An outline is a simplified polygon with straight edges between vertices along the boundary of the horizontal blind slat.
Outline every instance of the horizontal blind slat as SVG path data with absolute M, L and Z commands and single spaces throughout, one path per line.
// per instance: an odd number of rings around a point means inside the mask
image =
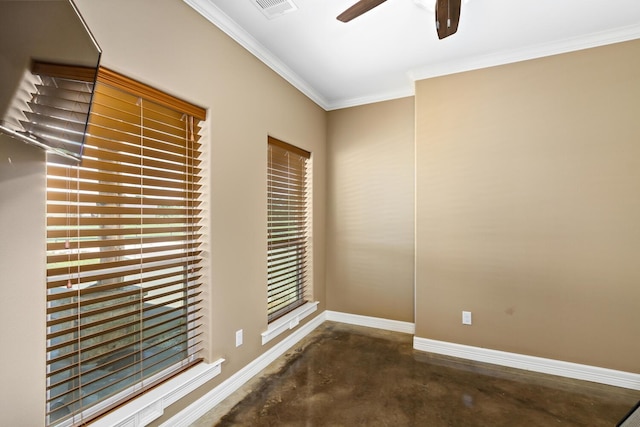
M 131 281 L 96 287 L 98 290 L 93 289 L 93 293 L 111 291 L 111 295 L 107 297 L 101 296 L 95 296 L 88 293 L 70 292 L 66 293 L 66 298 L 62 300 L 58 299 L 61 304 L 50 307 L 46 310 L 49 318 L 46 326 L 53 326 L 65 323 L 78 318 L 78 314 L 72 310 L 85 306 L 102 302 L 119 299 L 127 296 L 141 294 L 154 289 L 144 288 L 126 291 L 126 288 L 139 283 L 139 280 Z M 195 276 L 189 286 L 173 291 L 176 292 L 191 292 L 199 287 L 201 283 L 201 276 Z M 63 330 L 62 329 L 48 333 L 47 337 L 53 337 L 63 335 Z M 181 284 L 180 280 L 175 280 L 166 283 L 161 286 L 164 287 Z M 55 314 L 71 310 L 72 314 L 66 316 L 63 314 Z M 154 309 L 156 307 L 145 307 L 142 312 Z M 112 317 L 109 321 L 113 321 L 117 317 Z M 171 275 L 166 277 L 175 277 L 175 273 Z M 124 312 L 123 316 L 127 316 Z
M 137 271 L 134 266 L 141 264 L 140 260 L 136 259 L 126 259 L 109 262 L 102 262 L 99 264 L 81 264 L 74 266 L 71 280 L 73 284 L 76 271 L 82 278 L 84 283 L 94 280 L 88 280 L 88 276 L 81 276 L 85 273 L 92 273 L 94 274 L 119 268 L 123 275 L 135 273 Z M 143 261 L 148 264 L 159 263 L 166 261 L 172 261 L 176 259 L 176 255 L 165 255 L 144 257 Z M 52 268 L 48 270 L 48 275 L 53 276 L 68 275 L 70 270 L 66 267 Z M 184 258 L 188 259 L 200 254 L 200 251 L 190 251 L 180 255 L 180 258 Z M 153 251 L 143 251 L 143 253 L 153 253 Z
M 149 157 L 141 158 L 139 152 L 130 152 L 134 150 L 127 147 L 127 151 L 120 153 L 113 151 L 126 144 L 117 145 L 117 143 L 88 135 L 85 139 L 83 158 L 94 159 L 99 159 L 106 161 L 117 162 L 134 166 L 144 163 L 147 168 L 154 168 L 168 171 L 183 172 L 185 168 L 198 167 L 202 161 L 198 158 L 192 156 L 187 164 L 182 159 L 175 156 L 165 156 L 154 158 Z M 101 144 L 105 144 L 114 149 L 103 149 L 95 148 Z
M 150 234 L 175 235 L 181 235 L 185 233 L 197 233 L 203 226 L 199 224 L 186 222 L 180 225 L 174 224 L 150 224 L 154 226 L 142 228 L 131 227 L 79 229 L 74 227 L 64 228 L 52 228 L 47 231 L 47 237 L 51 242 L 48 244 L 55 245 L 54 240 L 60 241 L 62 239 L 78 239 L 90 237 L 95 238 L 109 236 L 140 236 Z M 196 234 L 197 238 L 202 235 Z
M 139 165 L 130 165 L 119 162 L 109 161 L 102 159 L 93 159 L 85 156 L 82 161 L 81 167 L 85 170 L 89 170 L 108 171 L 114 174 L 126 174 L 140 176 L 143 174 L 143 168 Z M 185 176 L 192 180 L 200 180 L 199 174 L 203 171 L 198 168 L 189 167 L 177 171 L 162 169 L 153 169 L 153 176 L 157 179 L 161 178 L 170 180 L 179 179 L 184 179 Z M 51 167 L 55 167 L 59 170 L 58 179 L 64 179 L 66 175 L 65 169 L 75 174 L 71 177 L 75 177 L 76 169 L 63 165 L 50 164 Z M 144 171 L 150 170 L 145 167 Z
M 141 312 L 139 308 L 134 306 L 132 311 L 118 310 L 118 314 L 110 316 L 107 322 L 98 319 L 93 321 L 86 320 L 105 312 L 102 308 L 99 308 L 66 315 L 60 315 L 59 317 L 50 319 L 46 324 L 50 329 L 47 334 L 48 339 L 54 338 L 69 334 L 73 332 L 76 327 L 65 327 L 60 325 L 69 324 L 78 319 L 84 319 L 83 328 L 88 329 L 94 328 L 104 323 L 116 322 L 131 317 L 138 316 Z M 188 298 L 193 299 L 193 291 L 199 287 L 202 283 L 194 283 L 183 291 L 189 293 Z M 112 303 L 111 310 L 126 308 L 132 305 L 124 301 L 118 304 Z M 186 305 L 190 308 L 189 313 L 199 304 L 200 299 L 196 299 Z M 62 343 L 50 346 L 49 350 L 63 347 L 68 344 Z M 142 308 L 142 313 L 153 310 L 157 307 L 147 306 Z M 117 298 L 110 299 L 115 300 L 128 296 L 123 293 L 119 293 Z M 78 342 L 77 336 L 72 342 L 73 343 Z M 100 335 L 105 335 L 106 331 L 101 331 Z M 58 329 L 53 327 L 59 326 Z
M 64 274 L 70 277 L 62 279 L 54 278 L 48 278 L 47 283 L 47 289 L 60 289 L 67 288 L 68 283 L 72 286 L 78 285 L 80 283 L 90 283 L 115 279 L 123 277 L 123 271 L 115 271 L 109 272 L 97 271 L 90 275 L 83 276 L 80 280 L 72 275 L 77 271 L 73 270 L 68 274 Z M 169 269 L 182 268 L 187 269 L 189 268 L 197 268 L 196 260 L 172 260 L 171 262 L 161 263 L 154 265 L 146 265 L 137 271 L 141 274 L 145 274 L 156 271 L 161 271 Z M 128 272 L 136 272 L 133 269 Z

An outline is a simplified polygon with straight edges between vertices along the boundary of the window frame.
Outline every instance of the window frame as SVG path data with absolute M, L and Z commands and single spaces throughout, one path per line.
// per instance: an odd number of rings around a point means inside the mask
M 188 293 L 183 294 L 186 301 L 183 310 L 184 314 L 179 315 L 176 319 L 184 317 L 185 327 L 184 336 L 188 343 L 185 352 L 186 356 L 179 362 L 150 375 L 144 376 L 140 381 L 136 381 L 129 386 L 121 389 L 117 392 L 98 399 L 97 403 L 89 405 L 81 405 L 81 409 L 70 416 L 63 416 L 57 419 L 50 419 L 50 416 L 54 411 L 53 407 L 54 399 L 50 400 L 52 406 L 47 411 L 47 425 L 75 425 L 75 423 L 85 423 L 108 412 L 115 407 L 122 407 L 123 403 L 127 402 L 133 399 L 138 401 L 140 396 L 146 393 L 153 388 L 155 390 L 160 390 L 168 388 L 162 385 L 167 382 L 171 383 L 171 378 L 180 377 L 189 383 L 196 384 L 200 383 L 199 379 L 203 376 L 211 378 L 219 373 L 221 360 L 211 365 L 203 364 L 199 369 L 188 369 L 202 362 L 202 358 L 198 355 L 201 349 L 200 340 L 195 341 L 195 330 L 202 327 L 202 323 L 195 314 L 200 309 L 190 308 L 191 305 L 200 307 L 201 302 L 197 296 L 201 291 L 197 293 L 189 291 L 195 285 L 197 290 L 203 286 L 202 279 L 194 279 L 189 266 L 189 271 L 183 274 L 177 273 L 172 274 L 183 276 L 184 288 Z M 194 142 L 188 143 L 199 145 L 197 141 L 197 126 L 193 127 L 192 121 L 198 122 L 206 119 L 206 111 L 199 107 L 193 105 L 141 83 L 128 78 L 105 68 L 101 68 L 98 74 L 97 83 L 102 85 L 122 91 L 124 93 L 129 94 L 153 105 L 158 105 L 162 108 L 169 108 L 182 115 L 182 117 L 191 122 L 185 125 L 188 134 L 184 137 Z M 68 237 L 64 248 L 69 249 L 70 259 L 73 259 L 74 249 L 80 260 L 81 245 L 79 239 L 77 245 L 74 243 L 69 244 Z M 195 238 L 197 246 L 201 245 L 202 241 L 201 237 L 194 237 L 194 230 L 187 230 L 183 241 L 191 241 Z M 197 198 L 190 198 L 184 199 L 185 206 L 196 206 L 201 203 L 202 196 L 198 194 Z M 133 362 L 133 366 L 140 364 L 140 369 L 144 370 L 143 363 L 147 356 L 142 356 L 142 347 L 138 351 L 141 355 L 139 360 Z M 156 315 L 154 317 L 166 324 L 158 329 L 169 331 L 169 327 L 174 321 L 170 321 L 164 320 Z M 49 174 L 49 165 L 60 168 L 59 159 L 53 158 L 51 163 L 47 162 L 48 176 Z M 189 265 L 199 264 L 201 266 L 203 262 L 202 258 L 199 254 L 195 256 L 195 262 Z M 140 301 L 143 301 L 148 291 L 146 291 L 140 285 Z M 194 181 L 189 180 L 186 185 L 190 186 L 186 190 L 189 195 L 194 191 L 190 187 Z M 50 338 L 48 338 L 47 351 L 49 362 L 50 356 Z M 71 284 L 72 278 L 71 275 L 66 289 L 74 289 Z M 192 218 L 190 209 L 194 209 L 189 207 L 186 212 L 187 218 Z M 55 293 L 53 295 L 48 293 L 49 298 L 52 302 L 56 300 Z M 199 214 L 197 217 L 193 217 L 197 223 L 203 221 Z M 144 257 L 141 243 L 140 263 L 142 263 Z M 140 171 L 141 180 L 146 179 L 150 179 Z M 78 198 L 80 197 L 80 193 L 73 193 L 73 190 L 67 190 Z M 68 170 L 79 170 L 82 166 L 82 162 L 77 168 L 69 168 Z M 170 205 L 175 203 L 163 202 L 161 201 L 155 203 Z M 144 275 L 141 274 L 140 281 L 141 284 L 145 282 Z M 155 323 L 154 326 L 144 325 L 145 328 L 153 328 L 158 327 Z M 122 173 L 123 178 L 131 178 L 127 173 Z M 50 202 L 49 188 L 47 194 L 48 206 Z M 139 341 L 142 346 L 144 338 L 140 335 Z M 176 253 L 175 257 L 184 257 L 182 253 Z M 78 311 L 80 309 L 80 297 L 78 296 Z M 156 305 L 158 307 L 168 304 L 164 302 Z M 140 219 L 141 223 L 140 227 L 144 227 L 144 220 Z M 192 224 L 193 220 L 189 219 L 185 224 Z M 188 285 L 193 280 L 198 282 L 193 285 Z M 203 178 L 200 173 L 197 179 L 201 181 Z M 145 140 L 145 135 L 140 135 L 141 140 Z M 167 244 L 159 241 L 158 246 Z M 78 285 L 78 295 L 80 294 L 81 287 Z M 47 386 L 47 394 L 52 386 Z M 144 317 L 141 317 L 140 324 L 142 325 Z M 191 225 L 185 225 L 186 229 L 192 227 Z M 114 215 L 123 215 L 122 211 Z M 160 300 L 169 298 L 160 296 Z M 82 328 L 78 326 L 77 330 L 81 332 Z M 80 355 L 82 350 L 75 350 Z M 192 373 L 183 375 L 188 370 Z M 68 364 L 72 370 L 73 363 Z M 161 137 L 160 141 L 164 141 L 165 137 Z M 136 303 L 142 307 L 142 302 Z M 143 334 L 143 328 L 138 334 Z M 115 177 L 121 172 L 114 173 Z M 184 148 L 189 151 L 192 148 Z M 200 153 L 196 152 L 196 158 Z M 95 206 L 101 206 L 97 202 Z M 131 208 L 123 208 L 124 211 Z M 79 368 L 81 362 L 77 362 Z M 191 174 L 196 172 L 186 172 Z M 144 313 L 141 308 L 140 313 Z M 192 245 L 190 242 L 185 244 Z M 53 289 L 50 285 L 48 288 Z M 144 171 L 144 167 L 140 170 Z M 124 182 L 126 186 L 126 179 Z M 166 339 L 162 337 L 159 339 Z
M 274 330 L 283 330 L 282 325 L 289 324 L 294 320 L 308 315 L 316 309 L 317 303 L 313 303 L 312 196 L 312 153 L 269 136 L 267 147 L 267 321 L 271 332 L 266 331 L 267 337 L 271 336 Z M 276 298 L 287 301 L 275 304 Z M 287 267 L 285 263 L 295 265 Z M 267 339 L 263 333 L 263 342 Z

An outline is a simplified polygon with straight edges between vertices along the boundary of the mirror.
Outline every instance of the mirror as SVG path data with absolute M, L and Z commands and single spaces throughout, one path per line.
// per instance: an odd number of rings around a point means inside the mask
M 101 53 L 100 49 L 84 22 L 72 0 L 0 0 L 0 97 L 0 121 L 1 143 L 6 143 L 9 137 L 42 147 L 51 153 L 76 161 L 80 161 L 91 100 Z

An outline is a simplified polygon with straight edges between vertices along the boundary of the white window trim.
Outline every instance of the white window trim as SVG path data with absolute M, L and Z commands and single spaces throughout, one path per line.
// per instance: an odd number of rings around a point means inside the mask
M 210 364 L 200 363 L 181 374 L 167 381 L 128 403 L 93 422 L 91 427 L 144 427 L 164 414 L 164 409 L 195 390 L 221 373 L 221 364 L 226 360 L 221 358 Z
M 317 310 L 318 303 L 320 302 L 317 301 L 313 302 L 308 302 L 289 313 L 281 317 L 269 324 L 267 330 L 261 334 L 262 336 L 262 345 L 264 345 L 279 335 L 287 331 L 296 327 L 300 322 L 302 320 Z

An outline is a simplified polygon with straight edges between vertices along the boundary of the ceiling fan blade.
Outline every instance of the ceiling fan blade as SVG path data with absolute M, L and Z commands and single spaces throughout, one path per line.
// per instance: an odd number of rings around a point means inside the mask
M 360 0 L 337 17 L 338 21 L 347 22 L 363 14 L 385 2 L 387 0 Z
M 436 27 L 439 39 L 442 39 L 456 33 L 460 19 L 461 7 L 461 0 L 436 0 L 436 9 L 435 13 Z

